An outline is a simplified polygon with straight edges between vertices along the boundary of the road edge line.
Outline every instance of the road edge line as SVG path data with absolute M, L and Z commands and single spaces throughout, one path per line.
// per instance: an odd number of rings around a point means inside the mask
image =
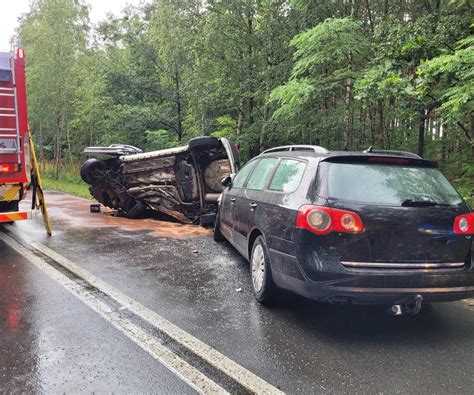
M 83 279 L 112 298 L 138 316 L 156 327 L 178 343 L 185 347 L 193 353 L 250 391 L 257 394 L 283 394 L 285 393 L 231 359 L 177 326 L 155 312 L 110 285 L 77 265 L 48 247 L 34 240 L 23 232 L 14 228 L 7 230 L 28 242 L 31 246 L 52 259 L 79 277 Z
M 204 394 L 228 394 L 227 391 L 204 374 L 174 353 L 149 334 L 129 320 L 121 317 L 119 313 L 106 304 L 99 300 L 94 294 L 53 267 L 40 257 L 35 255 L 30 250 L 25 250 L 23 246 L 5 233 L 0 232 L 0 239 L 15 251 L 27 260 L 87 306 L 102 318 L 114 328 L 121 333 L 182 380 L 198 392 Z

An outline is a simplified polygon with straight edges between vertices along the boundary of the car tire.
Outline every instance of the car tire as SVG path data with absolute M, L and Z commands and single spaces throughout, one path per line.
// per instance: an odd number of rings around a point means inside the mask
M 258 236 L 253 244 L 250 262 L 251 285 L 254 292 L 254 295 L 257 301 L 263 304 L 271 304 L 275 299 L 277 293 L 277 289 L 273 281 L 269 256 L 266 244 L 263 236 Z
M 94 175 L 92 174 L 97 170 L 105 170 L 106 168 L 106 164 L 104 161 L 93 158 L 92 158 L 90 159 L 89 159 L 81 166 L 80 173 L 81 178 L 88 184 L 92 185 L 94 183 L 95 179 Z
M 221 234 L 219 223 L 220 225 L 220 218 L 219 209 L 218 209 L 216 218 L 214 226 L 213 234 L 213 238 L 215 242 L 220 243 L 224 242 L 226 240 L 222 233 Z
M 206 149 L 217 148 L 220 146 L 220 142 L 217 138 L 210 136 L 201 136 L 203 137 L 199 137 L 191 139 L 188 144 L 189 149 L 191 152 L 204 150 Z
M 129 219 L 136 219 L 141 217 L 144 213 L 146 208 L 145 204 L 137 200 L 130 210 L 127 211 L 126 217 Z

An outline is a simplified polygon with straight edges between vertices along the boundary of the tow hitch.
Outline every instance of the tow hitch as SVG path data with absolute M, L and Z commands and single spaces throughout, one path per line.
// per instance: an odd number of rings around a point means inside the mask
M 415 297 L 415 303 L 413 304 L 396 304 L 389 306 L 388 311 L 389 314 L 397 316 L 400 315 L 407 315 L 414 316 L 418 314 L 420 312 L 423 299 L 422 295 L 417 294 Z

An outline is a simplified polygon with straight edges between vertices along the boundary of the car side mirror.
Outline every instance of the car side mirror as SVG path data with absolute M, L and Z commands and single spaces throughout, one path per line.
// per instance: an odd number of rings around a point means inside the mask
M 234 176 L 230 175 L 228 176 L 223 179 L 222 178 L 221 184 L 225 187 L 230 187 L 232 185 L 233 177 Z

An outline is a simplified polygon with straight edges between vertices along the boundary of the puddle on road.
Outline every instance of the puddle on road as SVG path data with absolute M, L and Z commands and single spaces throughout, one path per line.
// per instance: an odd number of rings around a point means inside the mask
M 156 237 L 167 237 L 181 239 L 197 236 L 210 235 L 212 230 L 195 225 L 189 225 L 153 219 L 146 219 L 132 220 L 114 215 L 115 211 L 102 207 L 102 213 L 90 213 L 89 205 L 95 202 L 82 198 L 47 191 L 47 197 L 48 207 L 52 218 L 61 218 L 61 220 L 67 222 L 70 227 L 83 228 L 115 228 L 128 231 L 147 230 Z

